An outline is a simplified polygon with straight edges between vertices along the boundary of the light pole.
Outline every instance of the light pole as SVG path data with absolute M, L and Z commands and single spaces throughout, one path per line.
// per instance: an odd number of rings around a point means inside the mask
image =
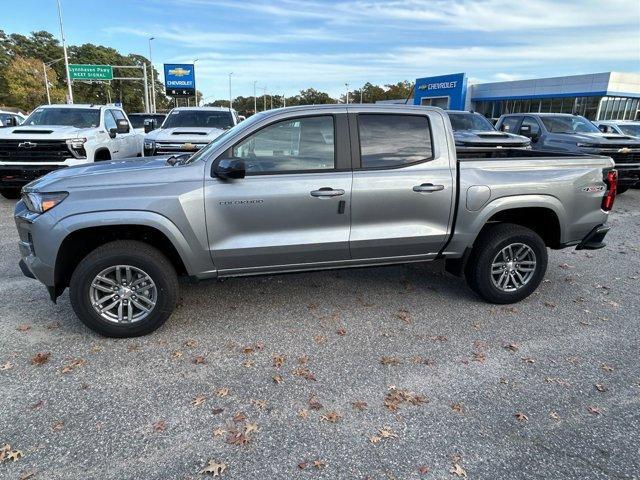
M 62 57 L 55 60 L 48 62 L 42 62 L 43 64 L 43 68 L 44 78 L 46 90 L 47 101 L 49 105 L 51 104 L 50 93 L 48 78 L 47 71 L 47 67 L 48 67 L 64 59 L 64 57 Z
M 199 106 L 198 102 L 198 98 L 197 85 L 196 84 L 194 90 L 195 96 L 195 106 L 197 107 Z M 193 60 L 194 72 L 194 84 L 195 84 L 195 65 L 198 60 L 199 62 L 199 59 L 195 59 Z
M 233 72 L 231 72 L 228 74 L 229 78 L 229 108 L 231 111 L 232 107 L 232 95 L 231 82 L 231 78 L 233 74 Z
M 156 104 L 155 85 L 154 70 L 152 58 L 152 47 L 151 43 L 156 37 L 150 37 L 148 41 L 149 43 L 149 61 L 151 68 L 151 86 L 152 98 L 151 105 L 152 113 L 156 113 Z
M 346 93 L 346 104 L 349 104 L 349 84 L 347 83 L 345 83 Z
M 267 86 L 263 87 L 263 93 L 264 109 L 266 112 L 267 108 L 267 102 L 266 98 Z
M 363 104 L 363 93 L 364 87 L 362 87 L 360 91 L 360 104 Z
M 60 27 L 61 35 L 61 39 L 63 48 L 66 72 L 67 83 L 68 91 L 68 103 L 73 104 L 73 95 L 69 67 L 68 55 L 66 46 L 66 42 L 64 34 L 63 25 L 61 5 L 60 0 L 57 0 Z
M 253 83 L 254 101 L 254 114 L 258 113 L 257 112 L 257 102 L 256 91 L 256 87 L 257 81 L 254 81 Z

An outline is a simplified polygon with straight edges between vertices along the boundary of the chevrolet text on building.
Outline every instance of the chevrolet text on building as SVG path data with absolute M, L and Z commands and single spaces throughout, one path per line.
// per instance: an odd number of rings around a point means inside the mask
M 486 83 L 478 83 L 467 86 L 467 77 L 465 73 L 422 78 L 417 79 L 414 97 L 414 105 L 435 106 L 451 110 L 472 110 L 490 118 L 496 119 L 506 113 L 573 113 L 581 115 L 590 120 L 638 120 L 640 103 L 640 73 L 605 72 L 592 74 Z

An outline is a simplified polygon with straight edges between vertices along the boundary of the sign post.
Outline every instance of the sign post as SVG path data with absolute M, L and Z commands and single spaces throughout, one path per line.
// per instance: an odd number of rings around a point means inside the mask
M 108 81 L 113 80 L 113 70 L 112 66 L 106 65 L 73 64 L 72 64 L 70 64 L 69 67 L 70 80 L 93 81 Z
M 164 64 L 164 74 L 166 95 L 173 97 L 194 97 L 196 90 L 194 64 Z

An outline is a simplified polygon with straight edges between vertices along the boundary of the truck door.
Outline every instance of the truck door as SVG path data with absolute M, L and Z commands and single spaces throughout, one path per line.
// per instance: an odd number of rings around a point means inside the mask
M 445 132 L 451 127 L 438 112 L 416 110 L 409 113 L 400 110 L 396 113 L 375 113 L 365 108 L 351 107 L 349 116 L 352 138 L 352 155 L 356 158 L 355 163 L 352 192 L 350 248 L 353 259 L 391 259 L 395 257 L 423 258 L 427 259 L 436 255 L 444 244 L 449 233 L 454 198 L 455 174 L 455 157 L 450 150 Z
M 125 120 L 129 125 L 129 132 L 118 134 L 117 137 L 119 141 L 118 146 L 119 152 L 116 158 L 127 158 L 136 157 L 141 151 L 139 143 L 139 135 L 132 127 L 129 121 L 123 112 L 117 109 L 113 109 L 112 112 L 116 120 Z
M 302 264 L 344 261 L 349 259 L 351 176 L 347 113 L 316 113 L 311 116 L 275 119 L 264 125 L 258 125 L 219 158 L 230 157 L 242 159 L 246 167 L 246 178 L 226 181 L 206 173 L 205 180 L 205 206 L 209 245 L 214 263 L 220 273 L 226 274 L 271 270 L 291 270 Z

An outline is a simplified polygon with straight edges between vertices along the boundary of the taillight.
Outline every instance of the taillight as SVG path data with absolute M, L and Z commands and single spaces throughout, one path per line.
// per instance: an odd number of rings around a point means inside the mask
M 606 177 L 607 191 L 602 202 L 602 210 L 606 211 L 610 211 L 613 206 L 617 191 L 618 174 L 616 170 L 609 170 Z

